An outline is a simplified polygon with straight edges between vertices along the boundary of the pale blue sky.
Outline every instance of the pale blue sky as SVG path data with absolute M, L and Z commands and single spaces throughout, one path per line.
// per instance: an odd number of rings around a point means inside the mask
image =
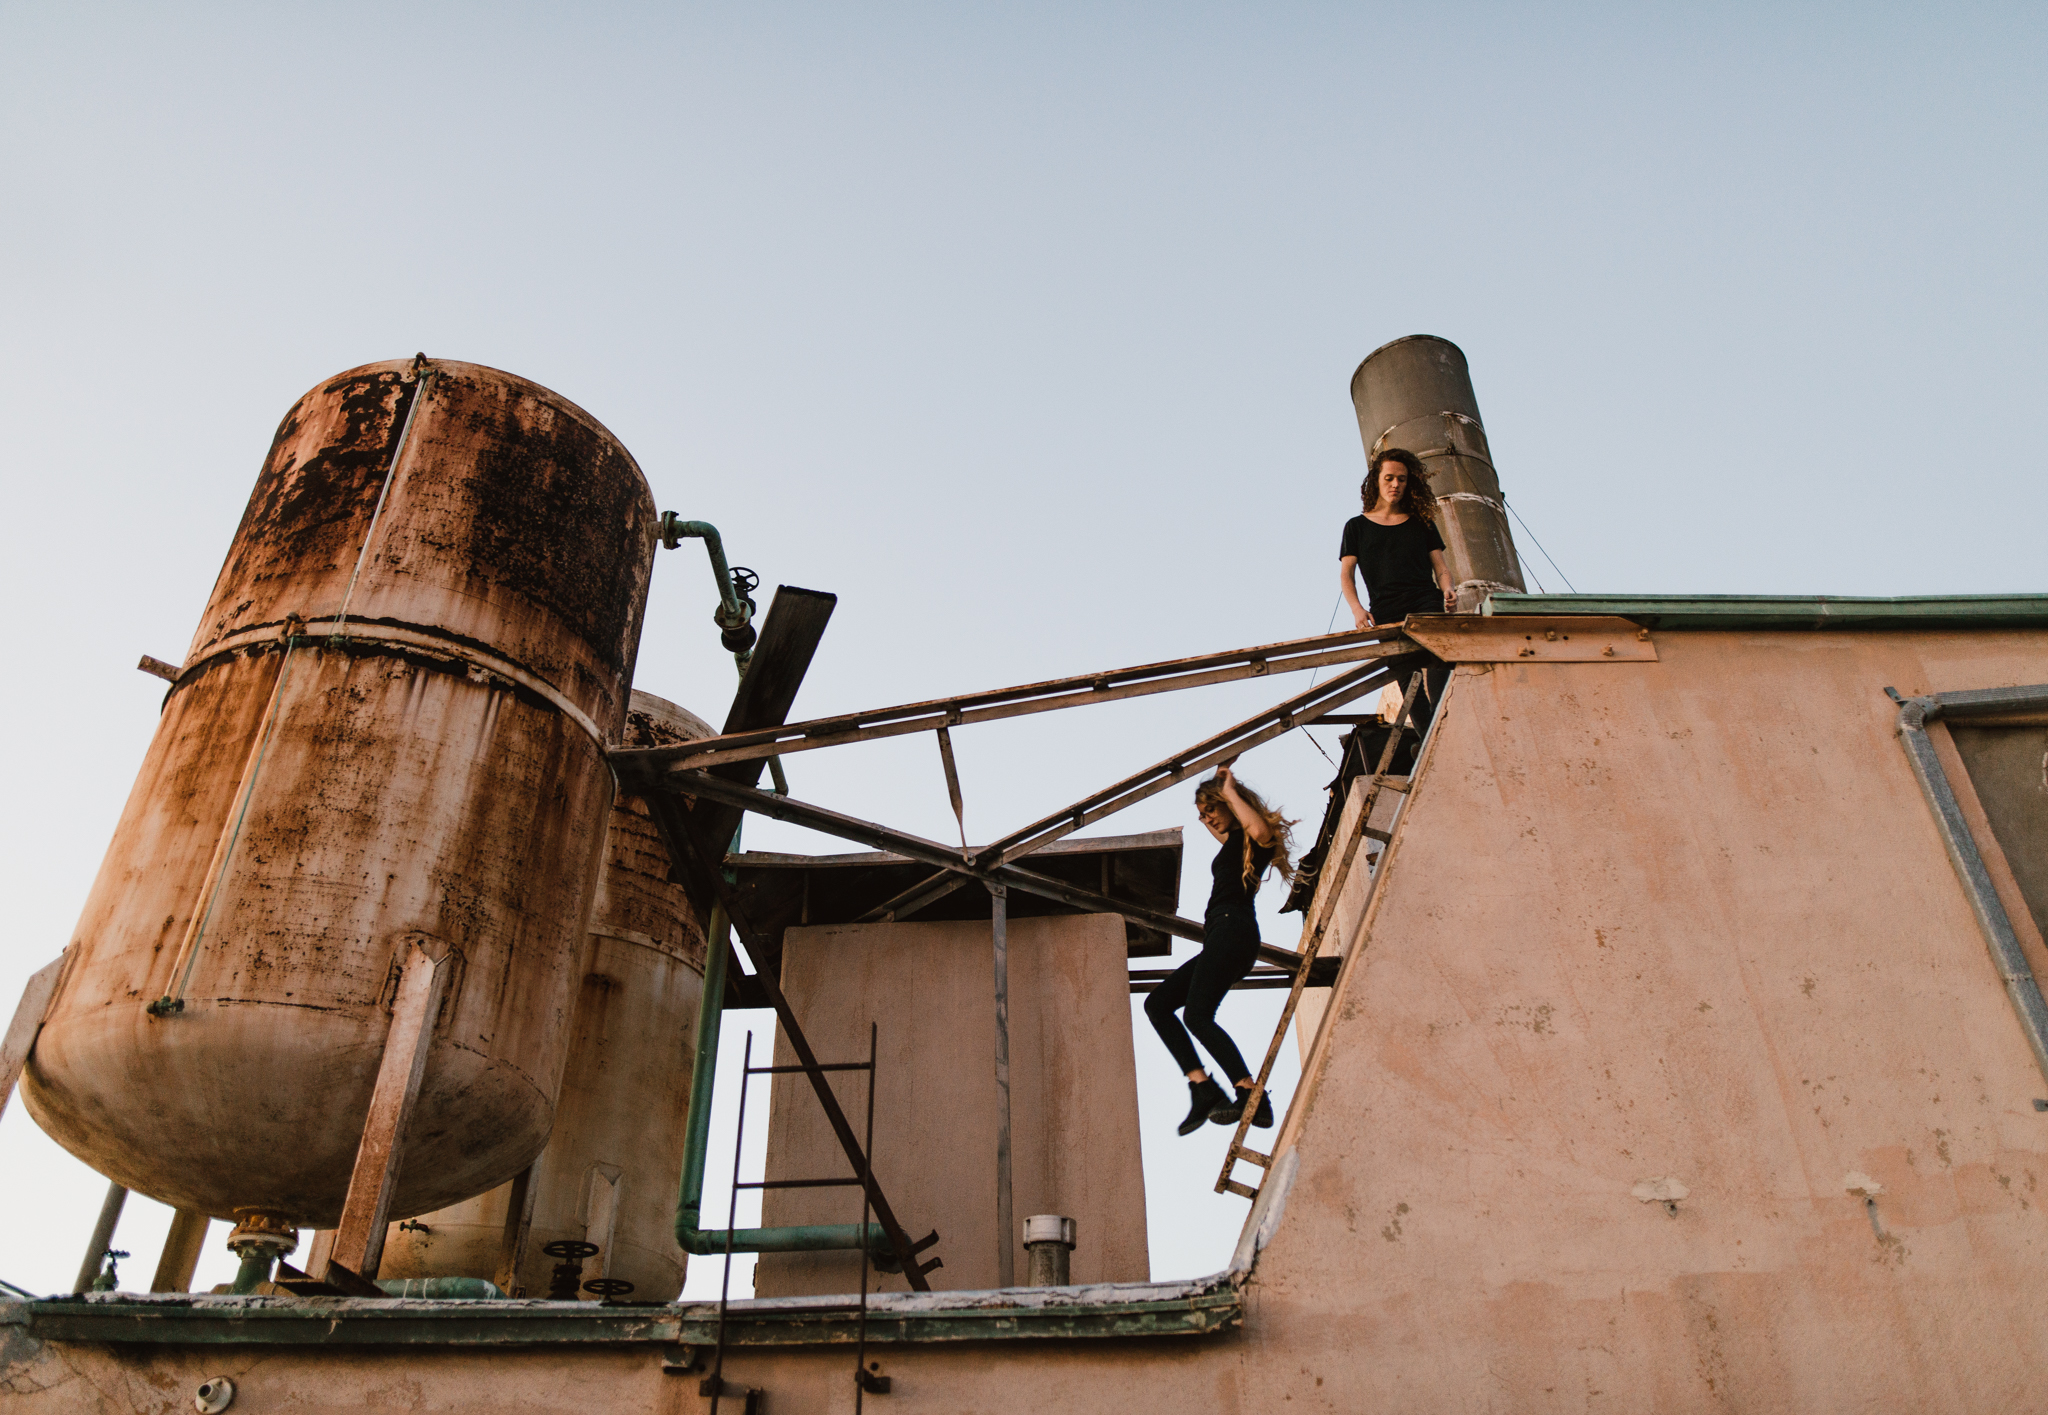
M 131 668 L 138 653 L 180 658 L 278 417 L 303 390 L 344 367 L 416 351 L 497 365 L 548 384 L 603 419 L 641 459 L 663 507 L 720 524 L 735 561 L 842 599 L 798 710 L 816 714 L 1321 631 L 1333 609 L 1335 541 L 1363 467 L 1345 385 L 1365 351 L 1407 332 L 1441 333 L 1466 349 L 1507 496 L 1580 591 L 1943 593 L 2044 589 L 2037 403 L 2044 372 L 2042 10 L 2034 6 L 947 5 L 148 7 L 72 4 L 0 12 L 5 586 L 16 609 L 5 735 L 5 992 L 65 943 L 154 723 L 161 686 Z M 1286 684 L 1196 694 L 961 733 L 971 834 L 993 835 L 1276 699 Z M 1156 1272 L 1177 1276 L 1221 1265 L 1243 1206 L 1208 1195 L 1213 1143 L 1173 1139 L 1171 1063 L 1140 1033 Z M 0 1190 L 22 1224 L 0 1248 L 0 1278 L 47 1289 L 70 1279 L 100 1186 L 35 1133 L 17 1104 L 0 1127 Z M 790 765 L 797 793 L 939 837 L 952 827 L 929 742 L 817 754 Z M 658 565 L 639 684 L 717 719 L 730 692 L 699 561 Z M 1248 757 L 1244 773 L 1313 822 L 1328 766 L 1298 738 Z M 1180 792 L 1129 813 L 1120 830 L 1195 823 Z M 123 1237 L 146 1269 L 162 1226 L 143 1209 Z M 799 832 L 761 827 L 754 844 L 820 848 Z

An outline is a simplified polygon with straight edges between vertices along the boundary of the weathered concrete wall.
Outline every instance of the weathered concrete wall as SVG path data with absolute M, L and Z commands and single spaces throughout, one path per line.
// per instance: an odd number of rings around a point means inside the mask
M 880 1026 L 874 1167 L 900 1220 L 916 1239 L 936 1228 L 944 1267 L 928 1275 L 935 1289 L 996 1287 L 995 1163 L 996 1149 L 992 935 L 987 922 L 827 926 L 788 931 L 782 984 L 821 1061 L 865 1060 L 871 1020 Z M 1123 924 L 1112 915 L 1012 919 L 1008 927 L 1014 1214 L 1061 1213 L 1077 1219 L 1079 1243 L 1071 1261 L 1074 1282 L 1144 1281 L 1148 1274 L 1147 1235 Z M 849 1172 L 807 1079 L 783 1075 L 774 1079 L 767 1165 L 768 1178 L 821 1177 Z M 858 1285 L 858 1259 L 852 1254 L 763 1255 L 755 1274 L 759 1296 L 850 1292 Z M 849 1189 L 767 1191 L 762 1211 L 767 1225 L 857 1222 L 860 1193 Z M 865 1112 L 864 1075 L 841 1072 L 836 1091 L 858 1130 Z M 1019 1234 L 1011 1237 L 1019 1281 L 1030 1271 Z M 794 1063 L 785 1041 L 778 1038 L 776 1063 Z M 878 1286 L 903 1291 L 902 1276 L 883 1276 Z
M 1204 1340 L 882 1349 L 893 1412 L 1172 1409 L 1235 1411 L 2009 1411 L 2035 1408 L 2048 1371 L 2047 1118 L 2031 1102 L 2047 1096 L 1895 736 L 1886 684 L 1908 694 L 2048 681 L 2048 635 L 2013 633 L 1658 633 L 1659 662 L 1460 668 L 1387 859 L 1363 949 L 1353 951 L 1278 1143 L 1301 1157 L 1282 1221 L 1253 1276 L 1243 1331 Z M 245 1368 L 269 1410 L 393 1408 L 504 1412 L 569 1398 L 589 1408 L 695 1410 L 701 1403 L 645 1355 L 478 1356 L 418 1351 L 138 1359 L 102 1349 L 14 1343 L 11 1391 L 64 1380 L 39 1409 L 172 1410 L 148 1382 Z M 727 1375 L 765 1390 L 775 1415 L 848 1409 L 847 1352 L 738 1353 Z
M 1882 692 L 2002 686 L 2048 678 L 2048 641 L 2009 634 L 1658 634 L 1659 664 L 1466 667 L 1389 857 L 1364 952 L 1343 977 L 1282 1143 L 1300 1144 L 1302 1171 L 1260 1277 L 1288 1325 L 1365 1335 L 1375 1358 L 1329 1374 L 1338 1407 L 1427 1396 L 1432 1409 L 1579 1407 L 1594 1396 L 1623 1409 L 2019 1409 L 2048 1367 L 2048 1347 L 2028 1314 L 2048 1295 L 2038 1183 L 2048 1172 L 2048 1122 L 2030 1103 L 2048 1088 L 2034 1067 L 1893 732 L 1895 708 Z M 1636 1192 L 1659 1178 L 1685 1187 L 1675 1215 Z

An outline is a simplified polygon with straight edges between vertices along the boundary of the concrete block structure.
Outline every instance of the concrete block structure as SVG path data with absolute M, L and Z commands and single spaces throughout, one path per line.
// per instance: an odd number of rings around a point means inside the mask
M 865 1059 L 870 1022 L 879 1027 L 874 1162 L 887 1194 L 922 1227 L 939 1231 L 945 1266 L 929 1275 L 935 1290 L 997 1287 L 997 1244 L 1008 1240 L 1017 1272 L 1029 1270 L 1020 1232 L 1002 1235 L 995 1230 L 997 1127 L 993 1063 L 996 1019 L 989 1001 L 992 939 L 988 923 L 956 921 L 791 928 L 784 940 L 783 986 L 820 1058 Z M 1074 1282 L 1143 1282 L 1149 1277 L 1144 1187 L 1123 920 L 1108 914 L 1013 919 L 1008 926 L 1014 1213 L 1057 1213 L 1076 1219 L 1081 1240 L 1071 1260 Z M 774 1077 L 766 1177 L 772 1180 L 844 1174 L 848 1165 L 802 1075 Z M 762 1297 L 849 1292 L 859 1284 L 858 1253 L 764 1254 L 755 1270 L 755 1292 Z M 857 1189 L 767 1190 L 762 1221 L 769 1225 L 857 1221 Z M 865 1073 L 838 1073 L 834 1083 L 849 1116 L 863 1113 Z M 903 1276 L 877 1274 L 875 1286 L 902 1292 Z M 781 1066 L 796 1060 L 784 1039 L 774 1057 Z

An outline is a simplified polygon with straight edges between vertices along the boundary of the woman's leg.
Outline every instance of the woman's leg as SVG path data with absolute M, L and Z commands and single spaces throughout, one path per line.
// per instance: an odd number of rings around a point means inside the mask
M 1174 1013 L 1188 1002 L 1191 979 L 1206 953 L 1184 963 L 1146 997 L 1144 1011 L 1184 1075 L 1204 1070 L 1188 1032 Z
M 1256 962 L 1257 932 L 1253 921 L 1230 919 L 1211 924 L 1202 953 L 1184 970 L 1190 973 L 1183 1010 L 1187 1026 L 1233 1082 L 1250 1079 L 1251 1074 L 1232 1038 L 1214 1019 L 1218 1007 L 1231 988 L 1251 971 Z

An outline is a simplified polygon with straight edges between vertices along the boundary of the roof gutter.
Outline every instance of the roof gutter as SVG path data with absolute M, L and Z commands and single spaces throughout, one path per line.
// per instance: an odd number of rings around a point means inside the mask
M 2048 595 L 1979 595 L 1903 597 L 1674 595 L 1601 596 L 1494 593 L 1481 608 L 1485 615 L 1595 615 L 1624 617 L 1651 629 L 1783 629 L 1787 630 L 2048 628 Z

